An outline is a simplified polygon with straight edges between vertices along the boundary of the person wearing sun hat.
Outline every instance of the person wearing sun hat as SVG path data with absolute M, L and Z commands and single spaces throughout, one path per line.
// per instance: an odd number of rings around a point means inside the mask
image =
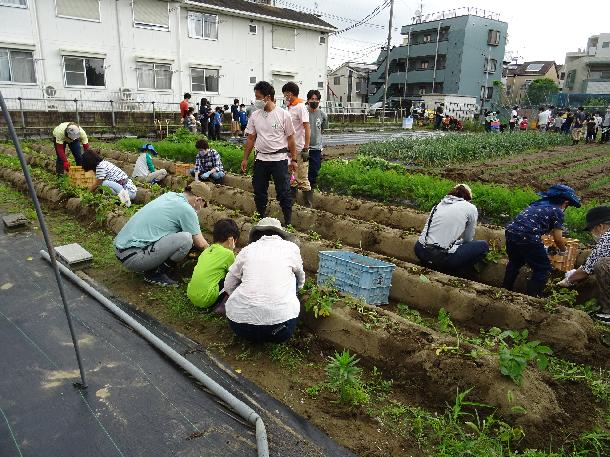
M 566 245 L 563 238 L 564 211 L 568 206 L 581 207 L 581 202 L 574 189 L 564 184 L 555 184 L 546 191 L 538 193 L 542 198 L 533 202 L 511 221 L 506 227 L 505 233 L 508 262 L 502 287 L 513 291 L 514 284 L 521 268 L 526 264 L 530 267 L 532 272 L 527 284 L 526 291 L 529 295 L 536 296 L 542 295 L 552 267 L 546 250 L 540 236 L 551 233 L 560 254 L 566 254 Z
M 132 174 L 132 178 L 141 180 L 150 183 L 160 183 L 167 175 L 167 171 L 164 169 L 156 169 L 152 160 L 151 154 L 156 157 L 158 154 L 153 145 L 146 143 L 140 149 L 141 153 L 136 160 Z
M 224 290 L 229 295 L 225 307 L 230 327 L 236 335 L 253 342 L 271 342 L 280 343 L 290 338 L 295 331 L 300 310 L 300 304 L 296 291 L 304 286 L 305 276 L 299 247 L 294 242 L 294 237 L 282 228 L 281 223 L 275 218 L 266 217 L 262 219 L 251 229 L 249 237 L 250 244 L 241 250 L 229 270 L 224 283 Z
M 584 264 L 577 269 L 567 272 L 564 279 L 557 284 L 566 288 L 587 280 L 591 275 L 595 275 L 598 288 L 598 303 L 600 307 L 599 312 L 593 315 L 597 319 L 610 324 L 610 206 L 605 206 L 598 206 L 589 210 L 586 215 L 586 229 L 591 232 L 592 236 L 596 240 L 596 244 Z
M 60 175 L 69 170 L 70 165 L 66 153 L 66 144 L 68 146 L 73 155 L 77 165 L 81 165 L 81 143 L 85 151 L 89 150 L 89 144 L 86 132 L 76 124 L 72 122 L 65 122 L 58 125 L 53 131 L 53 141 L 57 157 L 56 162 L 56 173 Z
M 488 243 L 483 240 L 474 240 L 474 236 L 478 218 L 478 210 L 471 202 L 473 194 L 471 188 L 466 184 L 458 184 L 433 208 L 417 242 L 414 247 L 414 252 L 423 264 L 432 268 L 451 274 L 471 274 L 475 264 L 484 258 L 489 249 Z

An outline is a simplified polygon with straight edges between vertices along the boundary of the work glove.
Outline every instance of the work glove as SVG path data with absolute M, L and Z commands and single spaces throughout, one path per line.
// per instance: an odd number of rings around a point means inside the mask
M 63 167 L 64 171 L 69 171 L 70 165 L 70 164 L 67 160 L 63 162 Z
M 206 172 L 201 175 L 203 179 L 208 179 L 210 176 L 210 172 Z
M 301 157 L 304 162 L 310 161 L 309 160 L 309 148 L 304 148 L 301 152 Z
M 89 143 L 85 143 L 87 144 L 83 144 L 83 148 L 86 152 L 87 151 L 91 148 L 90 147 Z
M 576 268 L 571 270 L 565 273 L 564 279 L 558 282 L 557 285 L 561 287 L 569 287 L 573 285 L 573 284 L 570 280 L 571 276 L 576 272 Z

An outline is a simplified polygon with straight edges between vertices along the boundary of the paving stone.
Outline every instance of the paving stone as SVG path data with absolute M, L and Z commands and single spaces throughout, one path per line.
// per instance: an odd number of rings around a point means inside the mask
M 93 259 L 93 255 L 76 243 L 60 246 L 55 247 L 55 251 L 63 261 L 70 265 L 76 264 L 89 261 Z
M 13 213 L 2 217 L 4 225 L 7 229 L 15 229 L 22 228 L 28 225 L 28 221 L 26 217 L 21 213 Z

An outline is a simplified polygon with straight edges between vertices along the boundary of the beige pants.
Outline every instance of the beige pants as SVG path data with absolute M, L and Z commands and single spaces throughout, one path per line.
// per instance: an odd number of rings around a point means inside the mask
M 598 298 L 598 303 L 600 306 L 600 313 L 610 314 L 610 257 L 604 257 L 598 259 L 594 267 L 594 273 L 598 286 L 599 291 Z
M 144 182 L 151 183 L 154 181 L 158 182 L 164 180 L 168 173 L 165 169 L 158 169 L 154 172 L 150 173 L 146 176 L 141 176 L 134 179 L 140 180 Z
M 303 161 L 300 150 L 297 154 L 297 163 L 298 167 L 297 169 L 296 180 L 292 183 L 292 187 L 296 187 L 302 191 L 311 191 L 311 186 L 308 177 L 309 165 L 309 161 Z
M 572 127 L 571 136 L 574 141 L 579 141 L 582 139 L 582 135 L 583 129 L 581 128 L 575 128 L 577 127 L 573 128 Z

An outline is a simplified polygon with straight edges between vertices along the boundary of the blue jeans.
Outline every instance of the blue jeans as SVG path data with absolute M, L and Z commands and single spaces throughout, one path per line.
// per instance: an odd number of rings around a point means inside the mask
M 77 165 L 81 165 L 81 158 L 82 154 L 81 149 L 81 144 L 80 140 L 75 140 L 69 143 L 64 143 L 64 146 L 67 146 L 73 154 L 75 161 Z M 56 172 L 59 174 L 63 174 L 64 169 L 63 166 L 63 162 L 57 154 L 56 159 Z M 55 141 L 53 138 L 53 142 L 55 145 Z
M 308 179 L 311 187 L 313 190 L 317 183 L 317 180 L 322 161 L 322 151 L 318 149 L 309 149 L 309 162 Z
M 541 296 L 544 290 L 547 280 L 552 268 L 548 255 L 542 243 L 527 242 L 506 232 L 506 250 L 509 261 L 507 266 L 503 283 L 503 287 L 509 290 L 513 290 L 514 284 L 521 268 L 526 264 L 531 268 L 532 272 L 531 276 L 528 280 L 526 290 L 528 295 L 537 296 Z
M 446 255 L 433 265 L 433 267 L 443 272 L 454 273 L 460 272 L 465 273 L 472 269 L 475 264 L 483 259 L 485 255 L 489 250 L 489 246 L 487 242 L 483 240 L 474 240 L 469 242 L 465 242 L 459 246 L 455 252 Z M 426 255 L 424 246 L 418 241 L 415 245 L 414 250 L 417 257 L 425 263 Z
M 240 337 L 255 343 L 262 343 L 266 342 L 281 343 L 289 339 L 293 334 L 296 328 L 298 321 L 298 317 L 281 323 L 272 325 L 258 325 L 243 323 L 237 323 L 229 320 L 229 326 L 236 335 Z
M 101 185 L 109 188 L 116 194 L 120 193 L 123 189 L 127 190 L 130 199 L 134 199 L 136 195 L 136 192 L 131 191 L 125 188 L 120 184 L 114 181 L 104 180 Z

